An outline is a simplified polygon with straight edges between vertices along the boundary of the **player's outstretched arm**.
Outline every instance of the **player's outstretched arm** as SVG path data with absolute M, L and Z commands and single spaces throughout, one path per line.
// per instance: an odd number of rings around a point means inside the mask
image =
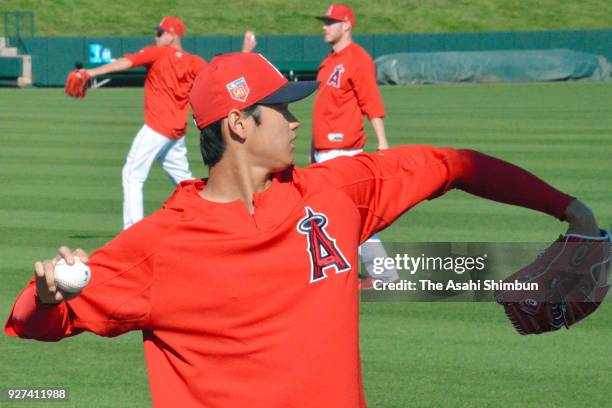
M 129 69 L 133 67 L 133 62 L 126 58 L 120 58 L 116 60 L 96 68 L 86 70 L 89 75 L 93 78 L 94 77 L 111 73 L 115 72 L 124 71 Z
M 84 98 L 91 84 L 91 79 L 97 76 L 110 73 L 129 69 L 133 66 L 133 62 L 126 58 L 122 58 L 94 69 L 81 69 L 80 63 L 75 70 L 69 73 L 66 79 L 65 92 L 68 96 L 76 98 Z
M 569 223 L 569 233 L 591 236 L 599 236 L 600 232 L 593 212 L 583 202 L 556 189 L 528 171 L 512 164 L 472 150 L 457 150 L 459 160 L 455 159 L 452 166 L 450 187 L 458 188 L 478 196 L 543 212 Z
M 364 214 L 364 228 L 363 237 L 367 237 L 392 223 L 399 216 L 422 201 L 437 198 L 452 189 L 459 189 L 486 199 L 539 211 L 569 223 L 571 233 L 588 236 L 599 236 L 599 230 L 593 214 L 584 203 L 556 189 L 526 170 L 499 159 L 471 150 L 414 145 L 397 147 L 373 154 L 364 154 L 349 158 L 344 158 L 308 167 L 306 173 L 308 177 L 333 185 L 347 193 L 359 207 L 369 209 Z

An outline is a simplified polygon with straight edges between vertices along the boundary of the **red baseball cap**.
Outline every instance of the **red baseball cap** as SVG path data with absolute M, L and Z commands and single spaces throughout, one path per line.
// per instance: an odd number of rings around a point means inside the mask
M 181 37 L 183 37 L 185 32 L 186 27 L 184 23 L 183 23 L 181 19 L 175 16 L 165 16 L 161 21 L 159 25 L 155 30 L 159 33 L 164 32 L 168 32 L 176 34 Z
M 332 21 L 339 22 L 346 21 L 350 22 L 353 27 L 356 23 L 355 15 L 352 9 L 348 5 L 340 3 L 331 4 L 325 13 L 325 15 L 316 17 L 318 19 L 326 21 Z
M 318 88 L 318 81 L 289 82 L 262 54 L 241 52 L 220 55 L 213 58 L 195 80 L 189 98 L 197 128 L 201 129 L 227 116 L 231 109 L 243 110 L 255 104 L 271 105 L 295 102 L 308 96 Z

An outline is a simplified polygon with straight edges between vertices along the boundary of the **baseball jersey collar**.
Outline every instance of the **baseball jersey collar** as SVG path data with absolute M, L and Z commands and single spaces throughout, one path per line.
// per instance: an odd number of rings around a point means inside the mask
M 214 202 L 202 198 L 199 193 L 206 186 L 206 179 L 189 180 L 180 183 L 173 194 L 164 204 L 164 208 L 184 212 L 183 218 L 192 221 L 200 217 L 208 224 L 223 225 L 223 228 L 232 228 L 236 231 L 259 233 L 275 228 L 283 222 L 300 200 L 301 194 L 294 184 L 290 173 L 285 172 L 274 177 L 271 184 L 266 190 L 254 194 L 253 199 L 255 210 L 252 215 L 242 201 L 236 200 L 225 203 Z
M 339 51 L 337 51 L 337 52 L 332 49 L 331 55 L 337 56 L 341 56 L 351 52 L 351 51 L 355 46 L 356 45 L 353 41 L 346 46 L 346 47 Z

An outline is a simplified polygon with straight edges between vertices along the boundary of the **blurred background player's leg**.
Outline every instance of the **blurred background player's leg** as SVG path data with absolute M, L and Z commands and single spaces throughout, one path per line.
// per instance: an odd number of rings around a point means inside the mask
M 377 234 L 374 234 L 363 244 L 359 248 L 359 255 L 362 263 L 367 272 L 368 277 L 360 282 L 360 287 L 363 289 L 371 289 L 373 284 L 373 280 L 376 279 L 386 282 L 394 282 L 398 280 L 399 276 L 396 268 L 384 268 L 384 272 L 378 273 L 374 272 L 373 262 L 375 258 L 387 258 L 388 255 L 382 243 Z
M 137 134 L 133 142 L 127 157 L 122 173 L 122 182 L 124 198 L 123 205 L 123 223 L 124 229 L 126 229 L 143 218 L 143 185 L 148 176 L 152 164 L 161 151 L 174 141 L 156 132 L 145 124 Z
M 189 165 L 187 157 L 187 150 L 184 137 L 179 138 L 181 139 L 172 140 L 172 143 L 168 144 L 167 148 L 160 152 L 158 159 L 161 163 L 164 170 L 170 179 L 175 185 L 182 181 L 193 179 L 193 176 L 189 168 Z
M 311 158 L 313 163 L 320 163 L 337 157 L 344 156 L 353 156 L 359 153 L 363 152 L 363 149 L 338 149 L 322 151 L 317 150 L 313 149 L 311 154 Z

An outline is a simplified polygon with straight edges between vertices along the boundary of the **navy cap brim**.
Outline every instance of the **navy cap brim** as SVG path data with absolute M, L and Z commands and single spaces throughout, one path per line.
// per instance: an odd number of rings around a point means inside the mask
M 300 81 L 296 82 L 290 81 L 266 98 L 257 101 L 258 104 L 271 105 L 289 103 L 301 100 L 312 94 L 318 87 L 320 81 Z
M 316 16 L 315 19 L 321 20 L 325 22 L 334 23 L 341 22 L 344 20 L 342 20 L 331 18 L 327 16 Z

